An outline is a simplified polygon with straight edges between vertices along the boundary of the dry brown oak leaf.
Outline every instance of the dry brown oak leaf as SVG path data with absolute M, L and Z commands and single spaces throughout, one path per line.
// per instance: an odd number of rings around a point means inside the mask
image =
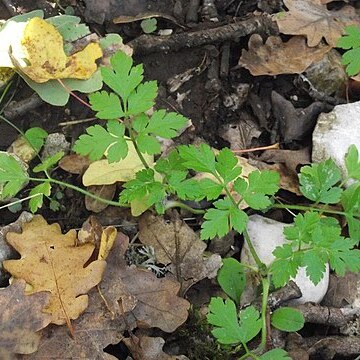
M 51 295 L 49 304 L 45 307 L 44 311 L 52 315 L 51 322 L 58 325 L 67 323 L 70 328 L 70 320 L 78 318 L 88 305 L 88 297 L 86 293 L 100 282 L 106 265 L 105 261 L 98 260 L 91 263 L 87 267 L 83 267 L 94 251 L 94 244 L 85 244 L 81 246 L 73 246 L 76 242 L 76 230 L 71 230 L 63 236 L 59 224 L 48 225 L 42 216 L 35 216 L 32 221 L 23 225 L 21 234 L 13 233 L 7 233 L 7 240 L 21 255 L 20 260 L 8 260 L 3 263 L 5 269 L 15 277 L 23 279 L 32 286 L 31 292 L 49 291 Z
M 25 289 L 26 283 L 22 280 L 15 280 L 11 285 L 0 290 L 0 359 L 5 360 L 10 359 L 14 359 L 15 354 L 31 354 L 37 350 L 41 335 L 37 332 L 47 326 L 51 320 L 51 316 L 41 311 L 49 300 L 50 294 L 45 292 L 29 295 L 25 295 Z
M 303 72 L 313 63 L 320 61 L 327 52 L 331 50 L 331 46 L 320 44 L 315 47 L 307 47 L 305 38 L 301 36 L 294 36 L 288 41 L 284 43 L 280 37 L 270 36 L 264 44 L 261 36 L 257 34 L 253 34 L 249 39 L 248 50 L 243 50 L 238 64 L 248 69 L 253 76 L 265 75 L 294 74 L 299 74 Z
M 89 299 L 89 306 L 81 316 L 76 320 L 72 324 L 75 329 L 73 338 L 65 326 L 50 325 L 42 331 L 42 336 L 39 346 L 38 351 L 30 355 L 23 355 L 18 359 L 27 360 L 62 360 L 66 359 L 107 360 L 116 360 L 116 357 L 103 351 L 110 344 L 118 344 L 123 338 L 123 332 L 126 330 L 131 331 L 136 325 L 130 321 L 132 320 L 121 317 L 113 319 L 102 298 L 99 293 L 98 289 L 94 288 L 88 293 Z
M 321 41 L 323 37 L 330 46 L 335 47 L 338 40 L 344 33 L 345 27 L 351 25 L 360 25 L 360 20 L 352 6 L 347 5 L 338 10 L 329 11 L 321 0 L 284 0 L 285 5 L 289 11 L 287 12 L 278 13 L 275 19 L 281 33 L 292 35 L 303 35 L 307 37 L 308 46 L 313 47 L 317 46 Z
M 172 332 L 185 322 L 188 316 L 188 310 L 190 306 L 188 301 L 178 296 L 180 285 L 178 282 L 165 278 L 157 278 L 151 271 L 143 269 L 139 269 L 133 266 L 128 266 L 124 257 L 125 252 L 128 246 L 128 237 L 123 234 L 119 233 L 115 241 L 112 249 L 107 259 L 107 266 L 102 281 L 98 287 L 106 303 L 114 318 L 121 317 L 126 314 L 131 322 L 136 322 L 137 327 L 142 328 L 157 327 L 166 332 Z
M 163 217 L 152 215 L 149 211 L 141 216 L 139 223 L 139 238 L 142 243 L 154 247 L 157 261 L 165 265 L 171 263 L 171 272 L 176 276 L 178 281 L 187 283 L 187 287 L 205 278 L 214 278 L 222 264 L 220 255 L 213 254 L 208 258 L 203 254 L 207 246 L 199 237 L 185 222 L 179 219 L 175 219 L 170 222 L 166 222 Z

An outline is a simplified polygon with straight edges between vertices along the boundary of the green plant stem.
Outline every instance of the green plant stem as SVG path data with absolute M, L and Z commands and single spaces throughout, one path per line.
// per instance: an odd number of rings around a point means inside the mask
M 31 178 L 27 178 L 31 181 L 38 182 L 43 182 L 43 183 L 47 182 L 56 184 L 72 189 L 76 191 L 92 198 L 100 202 L 110 205 L 120 207 L 124 207 L 119 202 L 108 200 L 101 197 L 95 195 L 81 188 L 74 185 L 51 178 L 51 177 L 47 179 L 34 178 L 30 177 Z
M 146 169 L 148 169 L 150 168 L 143 155 L 139 149 L 136 141 L 135 138 L 133 130 L 132 131 L 131 126 L 128 126 L 129 134 L 131 140 L 133 144 L 139 158 Z
M 266 277 L 262 277 L 262 286 L 263 290 L 262 295 L 262 307 L 261 311 L 262 327 L 261 338 L 260 349 L 263 350 L 266 348 L 267 338 L 267 305 L 269 293 L 270 283 L 270 277 L 268 274 Z
M 265 264 L 261 261 L 253 245 L 248 232 L 246 228 L 245 228 L 243 232 L 244 237 L 247 244 L 249 248 L 251 254 L 255 261 L 259 271 L 261 275 L 266 275 L 264 274 L 263 273 L 265 269 L 265 273 L 267 273 L 267 269 Z
M 166 202 L 164 208 L 166 210 L 173 208 L 180 208 L 188 211 L 194 214 L 205 214 L 206 211 L 202 209 L 195 209 L 179 201 L 172 200 Z
M 321 212 L 338 215 L 345 216 L 347 215 L 347 213 L 342 211 L 332 210 L 324 208 L 320 208 L 316 207 L 299 205 L 276 204 L 275 204 L 273 204 L 271 208 L 287 209 L 305 211 L 311 210 L 314 211 Z M 360 214 L 358 215 L 355 216 L 360 216 Z
M 2 210 L 2 209 L 10 207 L 16 204 L 21 203 L 25 201 L 33 198 L 39 196 L 39 193 L 35 194 L 34 194 L 21 199 L 16 200 L 9 203 L 0 207 L 0 210 Z

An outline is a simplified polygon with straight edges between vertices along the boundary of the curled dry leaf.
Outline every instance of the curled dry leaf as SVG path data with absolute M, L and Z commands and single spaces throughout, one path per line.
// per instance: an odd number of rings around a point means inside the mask
M 102 281 L 98 287 L 106 303 L 114 318 L 127 314 L 141 328 L 157 327 L 166 332 L 172 332 L 178 327 L 186 321 L 190 304 L 186 300 L 181 298 L 177 295 L 181 284 L 166 278 L 157 278 L 151 271 L 138 269 L 127 265 L 124 255 L 128 245 L 128 237 L 120 233 L 116 239 L 112 250 L 107 259 L 107 267 Z
M 163 264 L 171 264 L 171 270 L 173 274 L 177 276 L 178 281 L 182 283 L 186 282 L 187 287 L 205 278 L 214 278 L 222 264 L 220 255 L 214 254 L 207 258 L 204 255 L 206 245 L 192 229 L 183 221 L 179 219 L 174 219 L 170 222 L 166 222 L 163 217 L 152 215 L 149 211 L 141 216 L 139 223 L 139 238 L 142 243 L 146 245 L 152 246 L 155 250 L 157 261 Z
M 130 350 L 134 360 L 189 360 L 186 356 L 181 355 L 177 356 L 175 355 L 171 356 L 164 352 L 162 349 L 165 343 L 164 339 L 160 337 L 151 337 L 145 336 L 139 335 L 141 336 L 134 336 L 131 338 L 125 338 L 123 341 Z
M 359 19 L 353 7 L 346 5 L 339 10 L 329 11 L 322 0 L 284 0 L 284 4 L 290 11 L 278 13 L 275 19 L 279 28 L 281 33 L 292 35 L 303 35 L 307 37 L 307 42 L 310 47 L 317 46 L 321 41 L 323 37 L 331 47 L 335 47 L 338 40 L 344 33 L 345 27 L 353 24 L 360 25 Z
M 22 280 L 15 280 L 11 285 L 0 290 L 0 358 L 4 360 L 10 359 L 14 359 L 15 354 L 31 354 L 37 350 L 41 335 L 37 332 L 47 326 L 51 320 L 51 316 L 41 311 L 49 301 L 50 293 L 46 292 L 42 292 L 31 295 L 25 295 L 25 289 L 26 283 Z
M 320 44 L 315 47 L 307 47 L 305 38 L 301 36 L 294 36 L 288 41 L 284 43 L 280 37 L 270 36 L 263 45 L 262 36 L 254 34 L 250 37 L 248 46 L 249 50 L 243 50 L 239 61 L 239 65 L 243 66 L 249 70 L 251 74 L 255 76 L 264 75 L 293 74 L 298 74 L 304 72 L 312 63 L 320 61 L 327 52 L 331 50 L 331 46 Z
M 49 303 L 44 310 L 51 315 L 53 323 L 60 325 L 67 323 L 71 330 L 70 320 L 78 318 L 88 305 L 88 297 L 86 293 L 100 282 L 106 263 L 99 260 L 93 262 L 85 268 L 83 267 L 93 253 L 94 245 L 89 243 L 76 247 L 76 233 L 74 229 L 63 235 L 58 224 L 48 225 L 42 216 L 35 216 L 32 221 L 23 225 L 21 234 L 13 233 L 7 233 L 7 240 L 21 255 L 20 260 L 6 260 L 3 264 L 5 269 L 11 273 L 14 277 L 23 279 L 32 286 L 32 292 L 49 291 L 51 295 Z

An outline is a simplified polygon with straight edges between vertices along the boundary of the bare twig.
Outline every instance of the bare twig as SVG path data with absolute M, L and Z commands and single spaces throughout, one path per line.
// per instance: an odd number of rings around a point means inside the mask
M 15 118 L 25 114 L 30 111 L 33 110 L 43 104 L 43 100 L 36 94 L 34 92 L 34 94 L 27 98 L 23 100 L 17 102 L 11 103 L 8 107 L 4 109 L 4 115 L 7 119 L 11 120 Z
M 276 25 L 269 16 L 254 16 L 253 18 L 235 23 L 230 24 L 204 30 L 180 33 L 176 33 L 170 36 L 163 36 L 143 35 L 129 42 L 128 45 L 131 46 L 136 54 L 146 54 L 158 52 L 175 52 L 185 48 L 190 48 L 219 43 L 223 43 L 229 41 L 236 41 L 245 36 L 258 32 L 263 32 L 275 34 L 279 31 Z

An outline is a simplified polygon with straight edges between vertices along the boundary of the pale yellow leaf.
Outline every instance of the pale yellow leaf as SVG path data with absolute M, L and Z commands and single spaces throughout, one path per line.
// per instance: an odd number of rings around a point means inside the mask
M 110 251 L 112 248 L 117 235 L 117 231 L 115 227 L 111 226 L 106 228 L 105 228 L 102 233 L 100 244 L 100 247 L 98 256 L 98 260 L 106 260 L 107 256 L 108 256 Z
M 133 145 L 130 143 L 128 144 L 129 150 L 127 157 L 119 162 L 109 163 L 107 159 L 96 161 L 90 164 L 83 176 L 83 182 L 84 186 L 113 184 L 117 182 L 125 182 L 133 179 L 138 171 L 144 168 L 143 164 L 139 158 Z M 145 160 L 150 167 L 153 163 L 154 160 L 152 155 L 143 154 Z

